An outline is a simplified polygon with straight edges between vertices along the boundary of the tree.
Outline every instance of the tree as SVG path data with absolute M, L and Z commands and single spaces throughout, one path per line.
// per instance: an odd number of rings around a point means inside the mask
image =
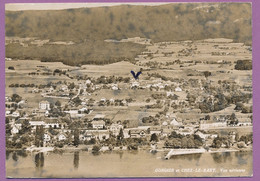
M 22 97 L 15 93 L 16 94 L 12 94 L 11 99 L 12 101 L 17 103 L 21 101 L 22 99 Z
M 206 78 L 209 76 L 211 76 L 211 72 L 207 71 L 204 71 L 203 73 Z
M 44 130 L 43 126 L 36 126 L 35 139 L 35 145 L 38 147 L 43 146 L 44 136 Z
M 190 148 L 194 148 L 195 146 L 194 139 L 190 138 L 188 138 L 187 143 L 187 147 Z
M 239 140 L 239 133 L 237 132 L 235 136 L 235 141 L 238 142 Z
M 75 86 L 74 82 L 72 83 L 70 83 L 68 87 L 69 90 L 70 88 L 70 90 L 75 88 Z
M 75 106 L 79 106 L 81 103 L 82 102 L 80 98 L 78 97 L 74 98 L 72 101 L 77 105 Z
M 20 134 L 24 134 L 31 131 L 31 126 L 28 120 L 24 120 L 22 123 L 21 127 Z
M 12 135 L 11 134 L 11 129 L 12 129 L 10 124 L 8 123 L 5 124 L 6 136 Z
M 100 152 L 101 147 L 98 145 L 94 145 L 92 149 L 92 153 L 94 154 L 98 154 L 99 150 Z
M 181 140 L 181 147 L 183 148 L 187 148 L 188 146 L 188 141 L 187 137 L 183 137 Z
M 61 102 L 58 100 L 55 102 L 55 106 L 60 107 L 61 106 Z
M 252 61 L 250 60 L 239 60 L 236 62 L 235 69 L 238 70 L 251 70 L 252 68 Z
M 153 133 L 151 136 L 150 142 L 151 141 L 153 141 L 158 142 L 158 138 L 157 134 Z
M 80 141 L 79 138 L 79 131 L 80 130 L 76 129 L 74 131 L 74 146 L 78 147 L 76 146 L 78 146 Z
M 206 115 L 205 118 L 205 120 L 210 120 L 210 115 Z
M 124 136 L 123 129 L 121 127 L 120 129 L 118 137 L 118 140 L 123 140 Z

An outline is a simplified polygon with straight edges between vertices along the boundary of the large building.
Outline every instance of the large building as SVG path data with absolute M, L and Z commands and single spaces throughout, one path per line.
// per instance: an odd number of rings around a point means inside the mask
M 50 103 L 47 101 L 41 101 L 39 104 L 39 109 L 46 110 L 50 110 Z

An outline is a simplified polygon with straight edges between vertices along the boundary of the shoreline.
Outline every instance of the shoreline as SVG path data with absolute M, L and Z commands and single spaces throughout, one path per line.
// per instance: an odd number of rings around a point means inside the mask
M 234 152 L 242 152 L 253 151 L 251 146 L 247 148 L 239 149 L 238 148 L 220 149 L 215 149 L 206 151 L 200 151 L 203 149 L 159 149 L 155 150 L 144 148 L 140 148 L 137 150 L 133 150 L 136 151 L 141 151 L 146 150 L 150 152 L 150 153 L 155 152 L 170 152 L 171 150 L 176 151 L 178 152 L 176 154 L 176 152 L 170 156 L 181 155 L 193 154 L 210 153 L 215 153 Z M 18 149 L 16 148 L 6 148 L 6 151 L 25 151 L 30 152 L 43 153 L 59 151 L 90 151 L 92 150 L 92 146 L 82 145 L 83 146 L 75 147 L 67 147 L 63 148 L 51 147 L 31 147 Z M 110 152 L 125 151 L 134 151 L 132 150 L 128 150 L 127 147 L 123 147 L 121 150 L 120 147 L 116 147 L 112 150 L 110 150 L 106 147 L 104 147 L 100 149 L 99 153 L 104 153 L 110 151 Z

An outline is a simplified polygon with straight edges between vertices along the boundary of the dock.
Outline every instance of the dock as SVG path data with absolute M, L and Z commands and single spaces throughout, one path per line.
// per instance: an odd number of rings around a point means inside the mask
M 170 159 L 171 156 L 176 155 L 192 154 L 199 153 L 204 153 L 207 151 L 203 148 L 199 148 L 201 149 L 170 149 L 170 150 L 164 158 L 166 159 Z

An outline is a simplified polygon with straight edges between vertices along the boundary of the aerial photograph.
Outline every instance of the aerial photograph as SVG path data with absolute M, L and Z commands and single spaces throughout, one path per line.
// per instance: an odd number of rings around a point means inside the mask
M 128 178 L 151 177 L 253 177 L 253 169 L 252 62 L 252 3 L 230 3 L 71 3 L 5 4 L 5 100 L 6 178 Z

